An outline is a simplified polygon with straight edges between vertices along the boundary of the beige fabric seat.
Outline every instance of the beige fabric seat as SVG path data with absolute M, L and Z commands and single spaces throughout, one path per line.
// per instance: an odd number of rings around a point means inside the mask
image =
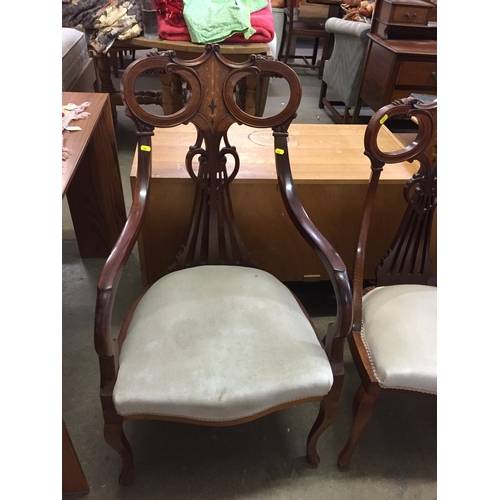
M 363 297 L 363 319 L 361 335 L 365 347 L 369 355 L 373 370 L 381 387 L 388 388 L 413 390 L 437 395 L 437 287 L 422 285 L 394 285 L 392 286 L 375 288 Z
M 328 359 L 312 327 L 289 289 L 270 274 L 256 269 L 232 266 L 201 266 L 172 273 L 157 281 L 142 299 L 134 314 L 120 356 L 120 367 L 113 397 L 118 412 L 123 415 L 150 414 L 216 421 L 241 419 L 289 402 L 313 396 L 323 396 L 331 389 L 333 378 Z

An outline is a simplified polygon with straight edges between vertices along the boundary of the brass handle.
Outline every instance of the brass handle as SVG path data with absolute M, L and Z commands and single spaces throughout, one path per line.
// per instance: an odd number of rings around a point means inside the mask
M 417 14 L 415 12 L 411 13 L 408 12 L 404 15 L 409 19 L 407 20 L 414 21 L 417 16 Z

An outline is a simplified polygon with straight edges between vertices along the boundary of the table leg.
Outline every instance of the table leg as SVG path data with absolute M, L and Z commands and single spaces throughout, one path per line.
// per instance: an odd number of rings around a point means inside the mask
M 167 74 L 163 73 L 159 75 L 162 86 L 162 107 L 165 115 L 170 115 L 178 111 L 184 107 L 182 92 L 182 80 L 180 76 L 175 74 Z
M 246 113 L 254 117 L 256 113 L 256 101 L 257 89 L 259 82 L 259 78 L 252 76 L 248 76 L 245 80 L 246 89 L 245 98 L 245 107 L 244 109 Z
M 113 121 L 116 122 L 117 116 L 116 108 L 116 104 L 114 96 L 119 94 L 115 88 L 111 78 L 111 64 L 110 66 L 108 55 L 100 53 L 95 54 L 96 65 L 99 77 L 100 85 L 99 92 L 109 94 L 110 98 L 110 102 Z
M 63 494 L 89 493 L 89 487 L 84 473 L 68 432 L 65 424 L 63 420 L 62 425 L 62 492 Z

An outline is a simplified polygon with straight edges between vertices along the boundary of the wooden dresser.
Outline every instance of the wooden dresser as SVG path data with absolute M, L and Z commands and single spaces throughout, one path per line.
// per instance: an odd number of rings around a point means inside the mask
M 411 93 L 437 95 L 437 22 L 428 23 L 429 15 L 419 15 L 419 10 L 406 16 L 413 21 L 404 25 L 401 20 L 404 16 L 395 14 L 413 11 L 423 5 L 430 7 L 428 3 L 417 0 L 379 0 L 376 5 L 369 40 L 359 95 L 353 122 L 357 121 L 360 105 L 364 103 L 375 111 L 397 99 L 410 96 Z M 421 17 L 425 25 L 417 25 Z
M 396 99 L 407 97 L 412 93 L 437 95 L 437 40 L 385 40 L 373 34 L 368 34 L 370 39 L 360 91 L 360 99 L 375 111 Z

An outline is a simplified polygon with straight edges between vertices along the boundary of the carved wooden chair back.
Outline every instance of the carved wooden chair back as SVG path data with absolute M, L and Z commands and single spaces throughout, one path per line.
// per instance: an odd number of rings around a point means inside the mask
M 344 466 L 349 463 L 364 427 L 372 414 L 382 388 L 402 389 L 437 394 L 436 329 L 436 287 L 432 286 L 433 270 L 431 259 L 431 238 L 437 203 L 437 102 L 425 105 L 412 98 L 406 98 L 384 107 L 374 114 L 367 127 L 365 137 L 365 153 L 371 161 L 371 174 L 361 224 L 355 259 L 353 282 L 353 296 L 354 312 L 352 333 L 349 337 L 349 344 L 361 381 L 354 403 L 354 421 L 348 441 L 339 456 L 339 465 Z M 415 161 L 419 166 L 418 170 L 405 185 L 402 194 L 406 203 L 406 210 L 392 242 L 375 271 L 375 287 L 365 288 L 365 258 L 371 218 L 380 177 L 385 163 L 396 163 L 404 161 Z M 377 137 L 385 122 L 391 118 L 413 120 L 418 123 L 418 131 L 411 145 L 399 151 L 383 152 L 378 148 Z
M 309 219 L 296 194 L 288 156 L 287 131 L 300 103 L 301 87 L 296 73 L 281 62 L 253 56 L 246 63 L 233 63 L 222 56 L 217 45 L 208 45 L 203 55 L 193 60 L 181 60 L 171 51 L 137 60 L 124 71 L 121 89 L 126 113 L 137 125 L 138 170 L 131 210 L 125 227 L 104 267 L 98 286 L 95 322 L 95 346 L 100 359 L 101 387 L 105 439 L 122 457 L 121 484 L 129 484 L 133 477 L 132 451 L 122 428 L 124 419 L 158 419 L 210 425 L 228 425 L 248 421 L 287 406 L 313 400 L 321 401 L 321 410 L 307 440 L 307 458 L 312 463 L 319 463 L 315 442 L 335 418 L 343 379 L 343 343 L 351 328 L 352 304 L 350 286 L 342 259 Z M 230 186 L 240 170 L 240 161 L 236 147 L 231 144 L 228 131 L 233 123 L 272 129 L 278 184 L 286 210 L 296 227 L 322 260 L 331 279 L 337 302 L 336 321 L 330 325 L 324 340 L 320 340 L 302 307 L 288 289 L 273 276 L 257 269 L 239 234 L 230 196 Z M 156 127 L 173 127 L 191 122 L 196 126 L 196 141 L 187 151 L 185 165 L 190 178 L 196 185 L 191 219 L 185 242 L 168 272 L 148 289 L 132 307 L 116 340 L 111 334 L 111 316 L 121 274 L 140 233 L 147 211 L 154 145 L 152 139 Z M 235 96 L 236 83 L 248 76 L 285 78 L 291 93 L 287 105 L 274 117 L 252 117 L 237 106 Z M 138 102 L 136 84 L 139 76 L 149 74 L 176 74 L 186 82 L 187 99 L 183 108 L 169 116 L 152 114 Z

